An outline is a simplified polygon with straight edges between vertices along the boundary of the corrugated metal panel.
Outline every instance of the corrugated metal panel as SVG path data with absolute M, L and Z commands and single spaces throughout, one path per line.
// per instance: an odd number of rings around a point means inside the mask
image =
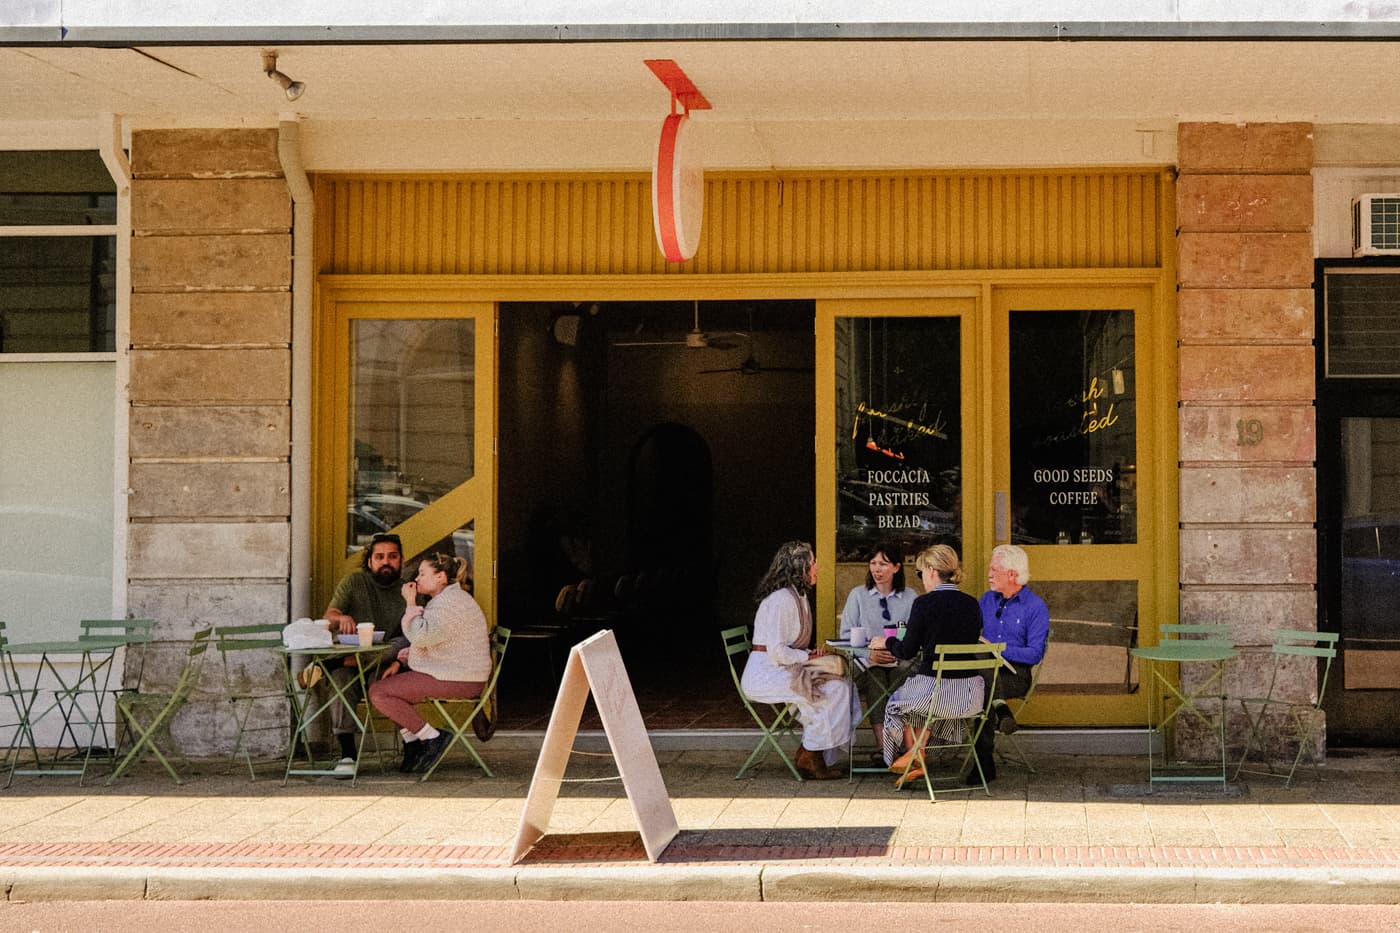
M 321 272 L 345 274 L 672 274 L 1155 267 L 1160 264 L 1159 209 L 1164 176 L 1158 171 L 1133 170 L 1113 172 L 1019 172 L 868 175 L 835 174 L 780 178 L 772 175 L 713 175 L 706 181 L 706 210 L 700 248 L 688 264 L 667 264 L 653 240 L 648 176 L 382 177 L 321 176 L 317 178 L 318 254 Z

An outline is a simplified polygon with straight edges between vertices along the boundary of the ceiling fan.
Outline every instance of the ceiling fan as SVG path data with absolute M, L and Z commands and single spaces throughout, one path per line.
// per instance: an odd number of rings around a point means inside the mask
M 756 376 L 765 373 L 813 373 L 813 369 L 809 367 L 795 367 L 765 366 L 760 363 L 754 354 L 752 346 L 753 336 L 753 327 L 752 310 L 750 310 L 749 321 L 749 332 L 742 335 L 746 338 L 747 350 L 747 355 L 737 366 L 721 368 L 699 370 L 697 374 L 708 374 L 737 373 L 744 376 Z
M 748 336 L 742 332 L 708 333 L 701 329 L 697 299 L 693 303 L 694 311 L 693 328 L 681 338 L 669 339 L 641 339 L 637 338 L 614 341 L 613 345 L 619 347 L 676 346 L 682 346 L 692 349 L 733 349 L 738 345 L 723 338 L 737 336 Z
M 811 373 L 815 371 L 810 367 L 792 367 L 768 366 L 761 364 L 750 349 L 748 356 L 736 366 L 725 368 L 698 370 L 699 374 L 737 373 L 746 376 L 754 376 L 766 373 Z

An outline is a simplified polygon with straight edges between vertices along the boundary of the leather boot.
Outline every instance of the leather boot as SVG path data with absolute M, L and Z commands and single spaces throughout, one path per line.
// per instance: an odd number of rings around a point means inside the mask
M 835 779 L 841 776 L 838 772 L 828 767 L 822 754 L 800 747 L 794 762 L 795 766 L 802 777 L 807 780 L 828 780 Z

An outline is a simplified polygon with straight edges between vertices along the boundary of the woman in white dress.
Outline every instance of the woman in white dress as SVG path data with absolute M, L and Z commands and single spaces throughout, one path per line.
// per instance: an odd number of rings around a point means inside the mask
M 825 780 L 841 776 L 831 766 L 849 743 L 859 713 L 849 681 L 842 675 L 822 671 L 807 665 L 808 660 L 828 654 L 823 648 L 812 648 L 813 625 L 808 596 L 816 582 L 817 562 L 810 543 L 790 541 L 780 547 L 756 592 L 758 604 L 754 625 L 753 648 L 740 682 L 744 692 L 751 701 L 795 704 L 803 730 L 802 744 L 794 764 L 804 779 Z

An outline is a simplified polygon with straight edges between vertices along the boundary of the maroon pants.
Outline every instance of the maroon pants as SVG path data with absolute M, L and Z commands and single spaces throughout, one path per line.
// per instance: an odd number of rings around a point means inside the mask
M 460 700 L 479 697 L 484 684 L 480 682 L 444 681 L 420 672 L 410 671 L 385 678 L 372 684 L 369 690 L 369 699 L 374 708 L 403 728 L 415 733 L 421 730 L 426 723 L 416 710 L 415 705 L 431 698 Z

